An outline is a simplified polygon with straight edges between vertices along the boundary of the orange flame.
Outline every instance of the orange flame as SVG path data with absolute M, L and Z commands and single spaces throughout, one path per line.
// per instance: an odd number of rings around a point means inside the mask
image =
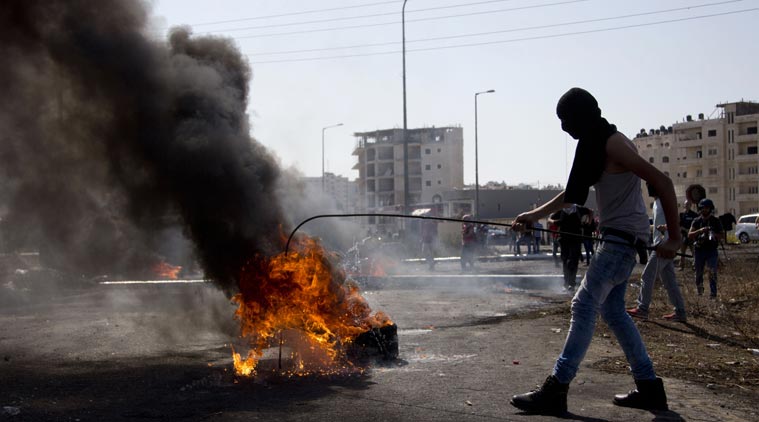
M 286 357 L 294 362 L 292 374 L 328 372 L 340 367 L 351 366 L 345 359 L 345 348 L 360 334 L 370 329 L 392 324 L 391 320 L 380 311 L 372 315 L 370 307 L 359 292 L 358 286 L 346 280 L 346 274 L 336 266 L 337 256 L 328 253 L 313 239 L 304 237 L 296 247 L 297 251 L 278 255 L 270 259 L 253 259 L 243 268 L 239 282 L 240 292 L 232 298 L 239 305 L 234 315 L 240 320 L 242 337 L 249 341 L 250 350 L 245 358 L 233 350 L 234 367 L 238 375 L 253 376 L 265 350 L 277 345 L 281 354 L 284 347 L 288 353 Z
M 152 270 L 157 276 L 165 279 L 169 279 L 176 280 L 182 268 L 181 266 L 173 266 L 169 264 L 164 261 L 162 261 L 153 266 Z

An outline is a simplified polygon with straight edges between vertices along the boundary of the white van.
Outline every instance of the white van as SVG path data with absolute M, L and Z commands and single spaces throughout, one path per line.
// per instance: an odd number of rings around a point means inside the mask
M 735 234 L 741 243 L 748 243 L 751 241 L 759 241 L 759 232 L 756 225 L 758 214 L 750 214 L 739 217 L 735 230 Z

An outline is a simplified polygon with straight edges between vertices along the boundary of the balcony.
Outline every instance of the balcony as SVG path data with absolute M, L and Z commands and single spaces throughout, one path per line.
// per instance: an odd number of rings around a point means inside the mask
M 756 153 L 758 152 L 753 151 L 751 152 L 743 152 L 736 154 L 735 158 L 737 162 L 759 161 L 759 154 Z

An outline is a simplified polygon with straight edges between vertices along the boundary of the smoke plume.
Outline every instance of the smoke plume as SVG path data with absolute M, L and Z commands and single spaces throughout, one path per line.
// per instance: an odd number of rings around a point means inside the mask
M 0 80 L 3 86 L 0 102 L 0 211 L 5 249 L 35 248 L 56 265 L 89 274 L 147 268 L 159 259 L 160 239 L 166 231 L 180 224 L 206 274 L 228 291 L 234 290 L 238 272 L 248 258 L 258 254 L 268 255 L 283 250 L 280 229 L 284 223 L 276 192 L 280 171 L 271 154 L 249 135 L 249 120 L 246 112 L 251 68 L 229 39 L 207 36 L 193 36 L 187 28 L 172 29 L 166 42 L 154 40 L 147 35 L 148 12 L 143 2 L 122 0 L 10 0 L 0 9 Z

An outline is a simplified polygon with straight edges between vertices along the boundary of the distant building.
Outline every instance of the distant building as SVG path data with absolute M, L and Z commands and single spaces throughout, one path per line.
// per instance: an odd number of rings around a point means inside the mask
M 697 120 L 688 115 L 684 122 L 679 122 L 667 127 L 662 126 L 658 129 L 642 130 L 634 140 L 640 154 L 672 179 L 680 204 L 684 200 L 686 187 L 695 183 L 703 185 L 707 192 L 707 197 L 714 201 L 718 213 L 730 212 L 737 216 L 744 214 L 759 212 L 759 135 L 756 130 L 759 125 L 759 103 L 741 101 L 716 105 L 721 109 L 720 117 L 710 119 L 699 113 Z M 649 205 L 653 204 L 653 199 L 648 197 L 645 186 L 641 187 Z
M 514 219 L 519 213 L 533 209 L 551 200 L 563 190 L 555 189 L 481 189 L 479 191 L 480 208 L 479 213 L 479 218 L 485 220 Z M 476 192 L 472 189 L 447 191 L 443 193 L 443 207 L 445 215 L 453 217 L 472 212 Z M 592 189 L 584 206 L 596 210 L 596 198 Z
M 461 127 L 432 127 L 408 130 L 409 205 L 442 202 L 442 192 L 463 188 L 463 131 Z M 353 168 L 359 171 L 357 181 L 359 198 L 358 203 L 359 209 L 365 212 L 390 213 L 401 213 L 404 201 L 403 129 L 386 129 L 374 131 L 355 133 L 356 143 L 353 155 L 357 157 L 357 162 Z M 388 228 L 397 227 L 397 221 L 384 220 L 376 221 L 371 216 L 366 222 L 372 225 L 384 225 Z
M 323 187 L 324 185 L 324 195 L 331 200 L 334 209 L 346 213 L 352 213 L 357 212 L 358 194 L 358 186 L 356 181 L 350 181 L 347 177 L 336 175 L 327 171 L 324 175 Z M 312 192 L 321 192 L 322 188 L 322 177 L 305 177 L 303 179 L 306 184 L 308 190 Z

